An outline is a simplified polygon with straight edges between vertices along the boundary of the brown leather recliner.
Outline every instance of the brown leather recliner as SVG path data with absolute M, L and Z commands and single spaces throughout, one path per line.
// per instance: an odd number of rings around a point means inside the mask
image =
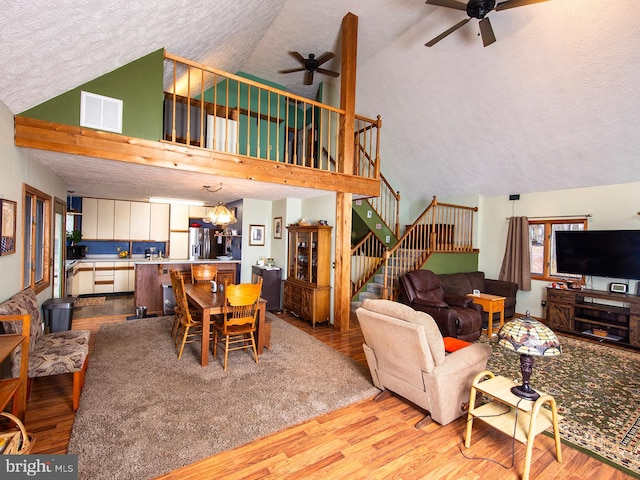
M 461 295 L 446 295 L 436 274 L 429 270 L 416 270 L 402 275 L 399 279 L 401 295 L 400 300 L 414 309 L 428 313 L 433 317 L 443 336 L 455 337 L 467 341 L 475 341 L 480 337 L 482 325 L 482 307 L 473 303 L 471 298 Z

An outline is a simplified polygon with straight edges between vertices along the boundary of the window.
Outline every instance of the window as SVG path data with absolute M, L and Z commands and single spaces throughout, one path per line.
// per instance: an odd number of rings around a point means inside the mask
M 40 292 L 50 285 L 50 264 L 49 260 L 51 252 L 51 197 L 27 185 L 24 185 L 24 203 L 23 236 L 24 240 L 23 249 L 23 288 L 33 287 L 36 292 Z
M 561 220 L 529 220 L 529 233 L 531 264 L 531 275 L 532 279 L 545 280 L 557 280 L 561 278 L 582 278 L 578 275 L 558 274 L 556 266 L 555 245 L 555 232 L 559 231 L 576 230 L 585 230 L 587 227 L 587 219 L 580 219 L 570 220 L 565 219 Z

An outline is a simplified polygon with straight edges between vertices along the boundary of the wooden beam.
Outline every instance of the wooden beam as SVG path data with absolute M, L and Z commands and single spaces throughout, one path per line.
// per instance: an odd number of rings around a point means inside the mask
M 342 116 L 340 129 L 341 135 L 339 152 L 338 171 L 342 173 L 354 173 L 354 151 L 353 130 L 355 123 L 356 84 L 358 17 L 349 12 L 342 20 L 342 51 L 340 108 L 346 113 Z M 336 199 L 336 225 L 335 248 L 334 293 L 334 328 L 343 331 L 349 330 L 349 323 L 351 300 L 350 270 L 352 215 L 352 195 L 346 192 L 338 192 Z M 379 189 L 374 195 L 379 195 Z
M 379 180 L 364 178 L 344 173 L 323 171 L 301 166 L 288 164 L 272 160 L 263 160 L 241 155 L 228 154 L 211 150 L 166 142 L 141 139 L 113 133 L 16 116 L 15 121 L 15 146 L 31 148 L 92 157 L 154 167 L 187 171 L 308 188 L 321 188 L 325 190 L 371 196 L 376 195 L 379 190 Z

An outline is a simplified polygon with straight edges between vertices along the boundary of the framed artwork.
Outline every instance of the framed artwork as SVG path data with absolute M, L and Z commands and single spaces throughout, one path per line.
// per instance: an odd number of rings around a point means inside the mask
M 16 220 L 16 202 L 8 200 L 2 199 L 0 201 L 0 225 L 1 233 L 0 242 L 0 255 L 7 255 L 15 253 Z
M 250 225 L 249 230 L 249 246 L 265 246 L 265 225 Z
M 282 237 L 282 217 L 275 217 L 274 220 L 273 231 L 273 235 L 275 239 L 281 239 Z

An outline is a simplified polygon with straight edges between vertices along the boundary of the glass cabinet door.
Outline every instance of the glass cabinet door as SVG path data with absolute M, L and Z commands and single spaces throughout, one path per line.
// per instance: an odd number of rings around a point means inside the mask
M 289 239 L 290 243 L 289 254 L 289 266 L 288 277 L 310 284 L 317 284 L 317 232 L 313 231 L 294 231 L 289 231 Z

